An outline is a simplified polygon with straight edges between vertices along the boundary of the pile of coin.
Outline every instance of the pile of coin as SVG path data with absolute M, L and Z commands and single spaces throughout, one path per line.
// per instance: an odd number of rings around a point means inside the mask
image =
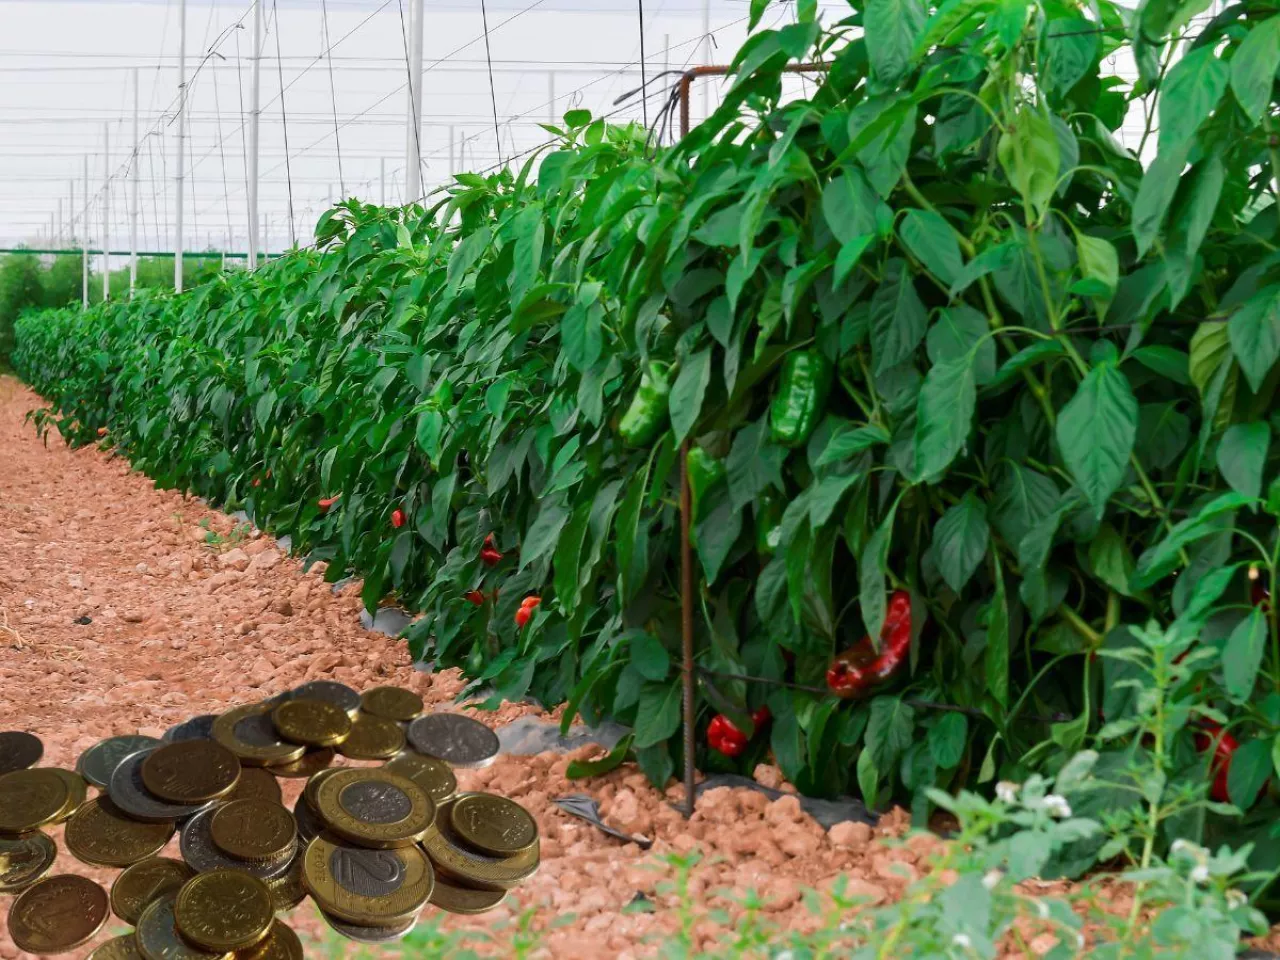
M 360 693 L 333 681 L 315 681 L 269 700 L 177 724 L 161 740 L 140 736 L 113 737 L 93 746 L 78 758 L 76 772 L 35 766 L 44 754 L 39 739 L 27 733 L 0 733 L 0 893 L 18 893 L 9 911 L 9 931 L 17 947 L 40 955 L 66 952 L 94 938 L 112 912 L 136 930 L 96 948 L 92 960 L 252 957 L 256 960 L 292 960 L 304 956 L 297 937 L 279 917 L 311 896 L 328 923 L 343 936 L 365 943 L 384 943 L 407 935 L 427 904 L 456 913 L 480 913 L 498 904 L 540 864 L 537 823 L 519 804 L 497 795 L 460 792 L 452 767 L 484 767 L 497 757 L 499 740 L 489 727 L 458 713 L 423 714 L 423 701 L 409 690 L 382 686 Z M 41 828 L 65 822 L 64 844 L 83 863 L 122 869 L 108 893 L 91 880 L 71 875 L 46 877 L 58 849 Z M 308 779 L 292 811 L 283 806 L 279 777 Z M 182 860 L 159 856 L 176 832 Z M 338 755 L 379 766 L 332 766 Z

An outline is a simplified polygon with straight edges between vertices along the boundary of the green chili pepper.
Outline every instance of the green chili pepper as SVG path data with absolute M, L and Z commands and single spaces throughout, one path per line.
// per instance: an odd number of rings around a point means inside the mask
M 619 435 L 628 446 L 645 446 L 651 443 L 666 425 L 668 414 L 668 398 L 670 389 L 667 371 L 661 364 L 651 362 L 642 376 L 640 385 L 619 425 Z
M 694 509 L 696 515 L 699 502 L 702 496 L 718 484 L 726 479 L 727 473 L 724 463 L 710 454 L 703 448 L 695 446 L 690 449 L 687 462 Z
M 778 390 L 773 399 L 770 414 L 770 430 L 773 441 L 787 447 L 796 447 L 806 442 L 824 412 L 833 374 L 831 362 L 815 349 L 789 352 L 784 361 Z
M 781 500 L 772 490 L 767 490 L 757 498 L 755 515 L 757 552 L 762 556 L 770 556 L 775 552 L 781 538 L 781 521 L 784 510 Z

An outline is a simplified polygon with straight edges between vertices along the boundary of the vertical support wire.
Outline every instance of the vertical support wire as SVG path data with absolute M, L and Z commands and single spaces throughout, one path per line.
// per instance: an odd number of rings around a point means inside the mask
M 344 200 L 346 196 L 346 190 L 339 133 L 338 114 L 336 104 L 336 89 L 332 57 L 332 45 L 330 39 L 329 26 L 327 14 L 327 0 L 321 0 L 322 19 L 328 65 L 328 69 L 331 98 L 331 104 L 334 127 L 334 135 L 341 194 Z
M 493 122 L 495 137 L 495 147 L 499 164 L 503 163 L 502 147 L 499 129 L 494 78 L 490 42 L 490 33 L 487 20 L 487 10 L 485 0 L 481 0 L 482 20 L 484 36 L 489 85 L 493 115 Z
M 272 0 L 272 7 L 275 26 L 275 38 L 277 50 L 277 65 L 280 88 L 280 101 L 282 118 L 288 198 L 290 243 L 293 247 L 297 245 L 290 157 L 289 153 L 287 115 L 282 65 L 280 37 L 281 31 L 278 16 L 278 6 L 276 0 Z

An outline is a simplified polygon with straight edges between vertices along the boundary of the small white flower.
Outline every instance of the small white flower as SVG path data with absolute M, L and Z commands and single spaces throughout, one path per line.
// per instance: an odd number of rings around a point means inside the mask
M 1085 938 L 1083 934 L 1077 932 L 1076 940 L 1078 949 L 1083 949 L 1085 945 Z
M 1226 892 L 1226 898 L 1229 908 L 1236 909 L 1245 905 L 1248 901 L 1247 896 L 1237 889 L 1231 889 Z
M 785 950 L 775 955 L 774 960 L 794 960 L 794 955 L 792 951 L 788 950 Z
M 1208 882 L 1209 876 L 1209 871 L 1207 866 L 1203 864 L 1199 864 L 1191 871 L 1190 876 L 1191 880 L 1197 884 L 1203 885 Z
M 970 939 L 965 933 L 958 933 L 953 936 L 952 943 L 954 945 L 966 949 L 970 948 L 972 944 Z
M 1049 918 L 1050 914 L 1049 906 L 1042 900 L 1035 901 L 1038 915 L 1040 919 L 1044 920 Z
M 1017 793 L 1019 789 L 1019 784 L 1008 781 L 999 781 L 996 786 L 996 795 L 998 799 L 1005 803 L 1014 803 L 1017 798 Z
M 998 869 L 992 869 L 985 874 L 982 881 L 984 888 L 990 891 L 994 889 L 999 883 L 1003 877 L 1003 873 Z
M 1179 838 L 1174 840 L 1171 846 L 1170 851 L 1172 855 L 1176 856 L 1184 853 L 1193 855 L 1195 850 L 1195 845 L 1183 838 Z
M 1051 815 L 1061 819 L 1069 818 L 1072 814 L 1071 809 L 1066 799 L 1060 795 L 1053 794 L 1049 794 L 1044 797 L 1043 803 L 1045 808 Z

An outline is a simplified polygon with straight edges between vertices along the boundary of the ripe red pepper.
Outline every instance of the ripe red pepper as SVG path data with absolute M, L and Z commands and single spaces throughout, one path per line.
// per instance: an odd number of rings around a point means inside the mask
M 396 529 L 403 527 L 406 521 L 405 513 L 400 509 L 398 508 L 391 513 L 391 525 Z
M 480 554 L 480 558 L 484 564 L 490 567 L 494 567 L 502 560 L 504 555 L 497 549 L 494 534 L 490 533 L 486 537 Z
M 520 607 L 515 614 L 515 622 L 519 628 L 524 628 L 532 618 L 535 610 L 541 604 L 541 598 L 537 596 L 527 596 L 522 602 Z
M 896 674 L 908 660 L 912 628 L 910 593 L 899 589 L 892 595 L 881 631 L 879 650 L 866 635 L 855 645 L 836 655 L 826 675 L 827 686 L 836 696 L 846 699 L 858 698 L 866 695 Z
M 106 436 L 108 432 L 108 427 L 101 427 L 97 429 L 97 434 L 100 438 Z
M 763 705 L 752 714 L 753 722 L 757 730 L 768 724 L 772 718 L 768 705 Z
M 261 478 L 254 478 L 251 485 L 255 488 L 259 488 L 261 485 Z
M 726 715 L 718 714 L 711 721 L 707 730 L 707 742 L 711 748 L 731 758 L 737 757 L 743 753 L 748 744 L 748 739 Z
M 341 493 L 329 498 L 323 498 L 318 501 L 318 505 L 321 513 L 327 513 L 330 508 L 341 498 Z
M 1204 721 L 1202 731 L 1196 733 L 1195 740 L 1197 749 L 1203 752 L 1212 747 L 1214 752 L 1211 768 L 1214 777 L 1211 789 L 1211 797 L 1215 802 L 1229 803 L 1228 776 L 1233 756 L 1239 745 L 1237 740 L 1228 732 L 1223 732 L 1219 725 L 1211 721 Z
M 463 595 L 467 601 L 476 606 L 482 606 L 485 601 L 485 595 L 479 590 L 472 590 Z

